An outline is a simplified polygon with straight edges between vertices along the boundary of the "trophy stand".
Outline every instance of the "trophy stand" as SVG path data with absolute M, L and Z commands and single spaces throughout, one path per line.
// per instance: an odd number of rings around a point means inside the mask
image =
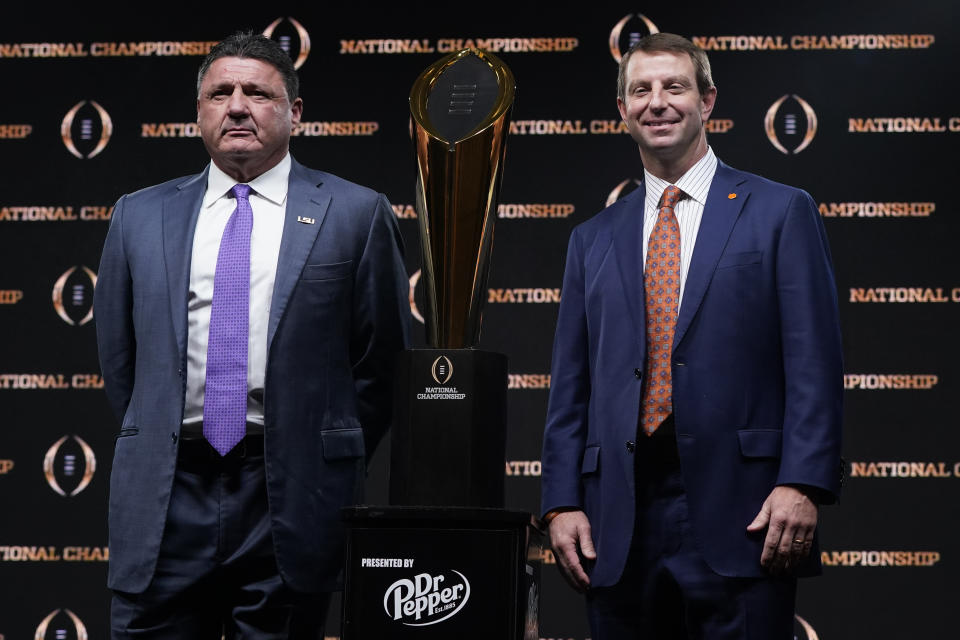
M 504 507 L 507 357 L 501 353 L 468 349 L 416 349 L 404 352 L 398 360 L 391 445 L 390 502 L 395 505 Z
M 476 349 L 479 337 L 510 112 L 515 91 L 512 73 L 497 57 L 476 49 L 465 49 L 439 60 L 420 75 L 411 91 L 410 104 L 418 163 L 417 207 L 421 238 L 428 348 L 404 351 L 398 362 L 391 441 L 390 507 L 357 507 L 343 511 L 348 530 L 343 640 L 394 638 L 466 638 L 536 640 L 539 636 L 538 618 L 541 533 L 532 514 L 504 509 L 507 367 L 506 355 Z

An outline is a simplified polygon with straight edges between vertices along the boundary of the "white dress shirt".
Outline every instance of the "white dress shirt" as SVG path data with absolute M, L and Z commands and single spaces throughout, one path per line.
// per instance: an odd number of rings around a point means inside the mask
M 268 324 L 285 215 L 291 160 L 288 153 L 280 163 L 248 183 L 251 187 L 250 202 L 253 214 L 250 254 L 250 285 L 247 383 L 248 387 L 247 414 L 248 432 L 258 431 L 248 425 L 263 425 L 263 393 L 266 361 Z M 198 217 L 193 241 L 188 300 L 187 375 L 184 420 L 184 433 L 198 432 L 202 423 L 208 336 L 216 266 L 221 238 L 226 225 L 236 206 L 231 190 L 237 182 L 211 162 L 208 176 L 207 187 Z
M 685 285 L 706 200 L 718 163 L 712 148 L 708 147 L 706 154 L 685 173 L 675 184 L 685 195 L 673 209 L 679 224 L 681 253 L 680 300 L 682 302 Z M 643 232 L 643 257 L 645 265 L 649 239 L 658 217 L 658 206 L 664 191 L 671 183 L 655 176 L 645 169 L 645 198 Z

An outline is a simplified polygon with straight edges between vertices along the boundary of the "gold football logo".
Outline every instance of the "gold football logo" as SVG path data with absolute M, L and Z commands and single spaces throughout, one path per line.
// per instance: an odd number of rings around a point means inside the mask
M 93 317 L 92 295 L 97 279 L 97 274 L 85 266 L 81 266 L 79 272 L 77 266 L 73 266 L 63 273 L 55 282 L 52 292 L 52 300 L 54 308 L 59 317 L 68 324 L 74 326 L 81 326 L 89 322 Z M 68 291 L 68 303 L 64 302 L 64 290 Z M 79 277 L 72 277 L 76 273 Z
M 43 467 L 44 475 L 49 486 L 61 496 L 72 497 L 82 492 L 91 482 L 96 469 L 96 459 L 93 450 L 83 439 L 75 435 L 71 436 L 65 435 L 56 441 L 48 450 L 43 461 Z M 64 450 L 64 446 L 73 447 L 67 440 L 72 440 L 79 448 L 83 461 L 83 469 L 78 483 L 69 493 L 61 487 L 58 477 L 57 461 L 60 460 L 59 470 L 62 477 L 66 479 L 77 475 L 77 455 Z
M 61 124 L 61 136 L 64 144 L 69 152 L 80 159 L 89 159 L 95 157 L 106 147 L 112 135 L 113 127 L 111 118 L 107 111 L 97 102 L 84 100 L 79 102 L 70 109 L 64 117 Z M 95 139 L 96 141 L 93 147 L 89 152 L 83 153 L 79 150 L 77 144 L 88 148 Z M 94 113 L 98 117 L 100 132 L 98 137 L 94 131 L 95 118 Z M 92 106 L 92 112 L 85 115 L 82 111 L 90 111 L 83 108 L 88 104 Z M 78 131 L 74 131 L 75 119 L 78 123 Z
M 310 37 L 307 31 L 298 21 L 291 17 L 285 18 L 292 26 L 299 40 L 299 46 L 295 59 L 292 50 L 292 39 L 290 35 L 278 33 L 276 39 L 278 43 L 291 58 L 294 58 L 294 68 L 299 69 L 305 62 L 309 54 L 311 47 Z M 272 39 L 277 28 L 285 19 L 281 17 L 273 21 L 263 32 L 264 36 Z
M 817 132 L 818 122 L 816 114 L 811 106 L 804 100 L 795 94 L 785 94 L 775 101 L 767 111 L 764 122 L 767 138 L 775 148 L 785 154 L 798 154 L 809 146 Z M 782 121 L 778 116 L 783 105 L 789 99 L 795 101 L 802 111 L 805 117 L 806 129 L 799 144 L 790 150 L 781 142 L 778 133 L 779 128 L 783 137 L 800 136 L 799 120 L 794 110 L 784 110 Z
M 88 634 L 84 624 L 80 618 L 69 609 L 56 609 L 46 616 L 38 626 L 35 632 L 34 640 L 46 640 L 48 628 L 53 620 L 62 612 L 66 614 L 73 626 L 75 631 L 77 640 L 88 640 Z M 66 629 L 56 629 L 56 638 L 66 637 Z
M 623 54 L 634 44 L 646 35 L 658 33 L 659 29 L 649 18 L 641 13 L 625 15 L 612 29 L 609 38 L 609 46 L 611 54 L 615 60 L 619 64 Z
M 438 385 L 445 385 L 452 378 L 453 370 L 452 362 L 445 356 L 439 356 L 433 363 L 431 367 L 431 376 Z

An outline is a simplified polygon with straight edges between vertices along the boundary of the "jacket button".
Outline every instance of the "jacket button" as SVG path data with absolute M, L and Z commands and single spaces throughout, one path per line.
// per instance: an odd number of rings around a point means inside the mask
M 642 376 L 642 371 L 639 367 L 634 369 L 634 374 L 637 379 L 640 379 Z
M 626 448 L 629 453 L 633 453 L 635 450 L 635 442 L 633 441 L 627 441 L 625 444 Z
M 171 433 L 172 441 L 175 445 L 176 444 L 178 439 L 178 437 L 176 433 L 174 432 Z

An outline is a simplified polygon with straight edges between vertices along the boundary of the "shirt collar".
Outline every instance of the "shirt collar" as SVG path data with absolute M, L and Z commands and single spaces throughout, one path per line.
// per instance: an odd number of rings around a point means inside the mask
M 289 175 L 291 167 L 291 157 L 288 152 L 278 164 L 248 183 L 255 194 L 270 201 L 279 206 L 285 202 L 289 183 Z M 211 161 L 209 169 L 206 191 L 201 208 L 209 207 L 221 198 L 226 196 L 237 182 L 218 167 Z
M 701 205 L 705 205 L 711 182 L 719 161 L 709 145 L 706 154 L 689 169 L 675 184 L 688 198 L 697 202 Z M 645 203 L 647 210 L 657 210 L 662 193 L 671 183 L 656 176 L 644 169 L 646 189 L 645 196 Z

